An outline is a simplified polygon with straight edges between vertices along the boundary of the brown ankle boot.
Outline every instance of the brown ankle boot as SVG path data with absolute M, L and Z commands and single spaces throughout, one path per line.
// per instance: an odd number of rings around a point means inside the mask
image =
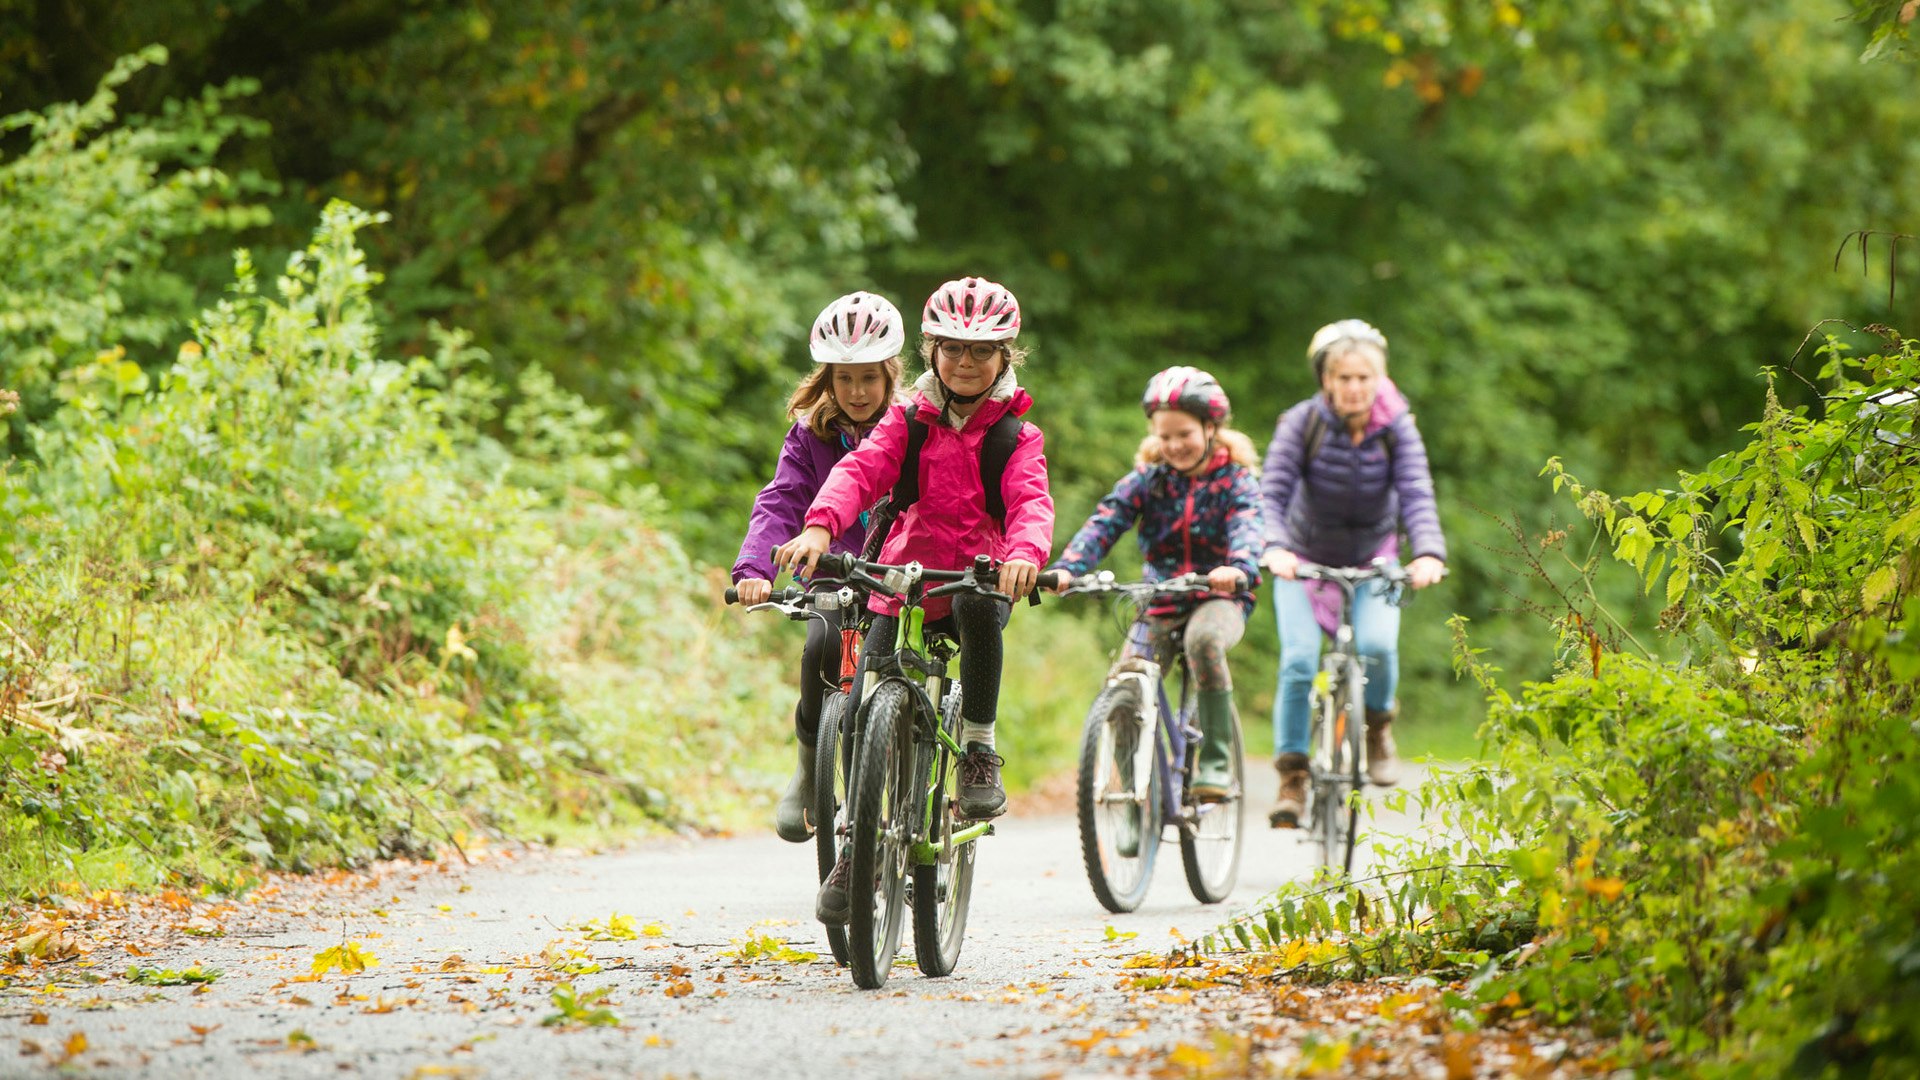
M 1391 732 L 1391 725 L 1397 717 L 1397 708 L 1384 711 L 1366 710 L 1366 726 L 1368 767 L 1367 771 L 1369 783 L 1383 787 L 1391 787 L 1398 783 L 1401 775 L 1400 764 L 1396 756 L 1396 747 Z
M 1269 816 L 1270 827 L 1278 828 L 1293 828 L 1298 826 L 1305 811 L 1309 783 L 1308 760 L 1306 755 L 1301 753 L 1280 753 L 1275 762 L 1280 782 L 1278 798 Z

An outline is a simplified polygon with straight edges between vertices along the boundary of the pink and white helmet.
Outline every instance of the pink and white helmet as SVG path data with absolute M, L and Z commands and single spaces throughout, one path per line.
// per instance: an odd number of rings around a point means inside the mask
M 923 313 L 922 329 L 925 334 L 950 340 L 992 342 L 1010 341 L 1017 337 L 1020 327 L 1020 311 L 1018 302 L 1011 292 L 997 283 L 978 277 L 967 277 L 947 282 L 934 291 L 926 303 Z
M 897 308 L 883 297 L 867 292 L 854 292 L 834 300 L 815 318 L 810 337 L 811 358 L 819 364 L 855 364 L 886 361 L 900 356 L 905 344 L 903 320 Z
M 1224 390 L 1213 376 L 1204 370 L 1189 366 L 1177 366 L 1163 370 L 1151 378 L 1142 399 L 1143 410 L 1150 419 L 1157 410 L 1172 408 L 1187 412 L 1203 422 L 1221 423 L 1230 413 L 1230 402 Z

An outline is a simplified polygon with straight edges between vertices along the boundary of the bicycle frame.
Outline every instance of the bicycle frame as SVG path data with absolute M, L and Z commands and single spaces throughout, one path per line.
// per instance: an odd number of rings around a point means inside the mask
M 1172 706 L 1166 685 L 1168 674 L 1151 655 L 1150 629 L 1143 623 L 1137 621 L 1129 630 L 1129 643 L 1149 654 L 1138 658 L 1147 671 L 1125 671 L 1109 678 L 1109 685 L 1133 684 L 1138 700 L 1156 702 L 1156 727 L 1159 734 L 1152 742 L 1155 758 L 1154 766 L 1161 782 L 1163 820 L 1176 822 L 1183 828 L 1191 828 L 1194 818 L 1183 812 L 1182 804 L 1188 767 L 1188 749 L 1197 744 L 1198 731 L 1190 728 L 1194 707 L 1192 677 L 1177 634 L 1173 639 L 1173 650 L 1180 679 L 1180 705 L 1177 712 Z

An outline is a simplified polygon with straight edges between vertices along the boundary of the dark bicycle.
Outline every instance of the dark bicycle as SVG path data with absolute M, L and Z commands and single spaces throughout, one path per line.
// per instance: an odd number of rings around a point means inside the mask
M 839 838 L 844 836 L 847 781 L 851 768 L 852 740 L 842 736 L 846 726 L 842 721 L 850 699 L 861 638 L 871 619 L 864 605 L 864 591 L 843 585 L 838 588 L 821 588 L 835 583 L 816 580 L 814 590 L 795 585 L 773 592 L 765 602 L 748 607 L 749 611 L 774 611 L 794 621 L 826 620 L 826 612 L 840 612 L 841 660 L 839 688 L 822 696 L 815 746 L 814 801 L 809 811 L 820 883 L 825 883 L 837 859 Z M 837 963 L 846 964 L 848 959 L 846 928 L 827 924 L 826 931 L 830 950 Z M 725 590 L 725 602 L 731 605 L 740 601 L 736 587 Z
M 997 589 L 997 565 L 982 555 L 966 571 L 938 571 L 916 563 L 889 565 L 845 555 L 822 556 L 817 573 L 900 601 L 899 638 L 891 655 L 863 654 L 849 737 L 856 748 L 849 772 L 845 840 L 850 861 L 851 911 L 847 930 L 848 960 L 857 986 L 874 990 L 885 984 L 898 949 L 906 905 L 912 903 L 916 963 L 924 974 L 941 977 L 954 971 L 964 938 L 978 838 L 993 834 L 993 824 L 961 818 L 958 806 L 962 686 L 947 675 L 960 647 L 953 635 L 926 630 L 923 604 L 932 599 L 967 593 L 1013 602 Z
M 1320 865 L 1340 868 L 1343 874 L 1351 875 L 1361 794 L 1367 765 L 1364 734 L 1366 670 L 1355 641 L 1352 613 L 1357 590 L 1366 582 L 1378 580 L 1387 582 L 1389 603 L 1406 604 L 1408 572 L 1395 560 L 1382 558 L 1365 567 L 1343 568 L 1300 563 L 1295 574 L 1300 581 L 1333 581 L 1342 591 L 1339 621 L 1328 650 L 1324 654 L 1310 694 L 1309 774 L 1311 787 L 1308 834 L 1320 847 Z
M 1095 897 L 1109 912 L 1133 912 L 1146 897 L 1165 825 L 1176 825 L 1186 879 L 1193 896 L 1206 904 L 1224 901 L 1238 878 L 1245 796 L 1241 733 L 1236 719 L 1231 732 L 1231 783 L 1226 800 L 1202 802 L 1193 796 L 1191 785 L 1202 737 L 1196 722 L 1196 689 L 1178 629 L 1170 639 L 1181 681 L 1179 709 L 1170 706 L 1165 680 L 1137 615 L 1154 596 L 1212 593 L 1204 575 L 1189 574 L 1159 582 L 1119 583 L 1109 571 L 1073 579 L 1063 595 L 1111 594 L 1126 619 L 1132 654 L 1118 663 L 1089 710 L 1083 733 L 1077 785 L 1077 807 L 1083 859 Z

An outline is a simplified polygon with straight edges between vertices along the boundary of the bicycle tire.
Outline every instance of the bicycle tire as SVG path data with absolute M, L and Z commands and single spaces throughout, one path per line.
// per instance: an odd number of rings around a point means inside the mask
M 1182 798 L 1194 816 L 1192 827 L 1179 831 L 1183 868 L 1190 891 L 1201 903 L 1218 904 L 1230 895 L 1237 880 L 1244 829 L 1245 794 L 1243 745 L 1237 717 L 1231 728 L 1229 799 L 1220 802 L 1198 803 L 1194 801 L 1189 783 Z
M 846 837 L 850 805 L 847 796 L 853 747 L 849 726 L 842 723 L 849 695 L 841 690 L 826 694 L 822 704 L 815 744 L 814 801 L 811 810 L 814 819 L 816 856 L 819 879 L 823 885 L 837 861 L 840 846 Z M 848 962 L 847 930 L 844 926 L 826 925 L 825 930 L 831 954 L 837 965 L 845 966 Z
M 942 853 L 933 864 L 912 866 L 912 898 L 916 963 L 923 974 L 934 978 L 950 975 L 955 969 L 964 941 L 978 840 L 954 848 L 947 846 L 956 828 L 958 787 L 958 758 L 943 744 L 917 740 L 916 807 L 925 807 L 929 793 L 934 801 L 932 827 L 926 839 L 942 846 Z M 957 697 L 950 699 L 941 726 L 957 743 L 962 726 Z
M 1315 839 L 1320 848 L 1320 864 L 1327 868 L 1339 867 L 1342 873 L 1350 873 L 1357 809 L 1354 794 L 1359 790 L 1358 729 L 1362 714 L 1354 713 L 1351 700 L 1353 682 L 1348 664 L 1354 659 L 1346 654 L 1329 654 L 1326 663 L 1332 669 L 1330 691 L 1320 700 L 1313 734 L 1311 772 L 1314 802 L 1311 813 Z
M 1103 689 L 1089 710 L 1083 731 L 1076 791 L 1077 816 L 1084 864 L 1095 899 L 1110 912 L 1125 913 L 1138 909 L 1151 884 L 1163 824 L 1162 792 L 1155 744 L 1146 742 L 1147 753 L 1134 755 L 1130 768 L 1118 760 L 1115 751 L 1123 724 L 1134 724 L 1136 747 L 1152 737 L 1153 727 L 1146 723 L 1145 708 L 1128 686 L 1116 685 Z M 1131 812 L 1109 798 L 1109 786 L 1131 788 Z M 1133 857 L 1122 854 L 1124 831 L 1136 827 Z M 1143 801 L 1137 780 L 1143 765 L 1147 780 Z
M 913 778 L 912 712 L 907 687 L 896 681 L 882 681 L 865 707 L 864 730 L 854 780 L 849 889 L 851 908 L 848 930 L 849 962 L 856 985 L 864 989 L 879 989 L 888 978 L 901 938 L 913 807 L 909 793 Z
M 1365 712 L 1362 691 L 1363 684 L 1359 679 L 1350 677 L 1346 683 L 1348 723 L 1346 727 L 1346 762 L 1348 770 L 1344 787 L 1346 796 L 1340 812 L 1343 851 L 1341 865 L 1343 874 L 1351 879 L 1354 853 L 1357 839 L 1360 796 L 1364 789 L 1363 766 L 1363 737 Z M 1359 659 L 1350 655 L 1353 675 L 1359 672 Z

